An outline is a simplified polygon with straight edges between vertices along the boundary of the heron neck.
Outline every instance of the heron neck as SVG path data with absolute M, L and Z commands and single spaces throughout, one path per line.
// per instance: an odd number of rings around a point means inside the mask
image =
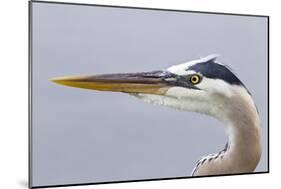
M 259 125 L 254 117 L 241 117 L 237 120 L 232 120 L 226 127 L 226 131 L 228 135 L 229 140 L 228 145 L 229 145 L 228 149 L 225 153 L 225 159 L 221 160 L 229 164 L 229 169 L 236 173 L 246 172 L 250 172 L 254 171 L 260 159 L 261 153 L 260 129 Z
M 222 108 L 221 113 L 224 114 L 222 120 L 225 124 L 225 130 L 228 137 L 228 144 L 227 148 L 219 153 L 212 155 L 207 156 L 198 162 L 193 173 L 194 176 L 203 175 L 233 174 L 238 173 L 248 173 L 254 171 L 260 159 L 261 153 L 261 138 L 260 123 L 258 114 L 254 103 L 251 97 L 247 92 L 247 94 L 239 93 L 240 95 L 234 96 L 226 102 Z
M 258 114 L 256 108 L 252 102 L 252 99 L 246 103 L 241 101 L 241 98 L 239 107 L 244 109 L 237 109 L 237 111 L 231 111 L 227 112 L 227 120 L 225 125 L 225 129 L 228 136 L 229 145 L 228 149 L 225 154 L 225 160 L 224 158 L 225 163 L 229 163 L 231 165 L 230 168 L 236 173 L 246 172 L 250 172 L 254 171 L 260 159 L 261 153 L 261 133 L 260 122 Z M 234 103 L 238 103 L 237 101 Z

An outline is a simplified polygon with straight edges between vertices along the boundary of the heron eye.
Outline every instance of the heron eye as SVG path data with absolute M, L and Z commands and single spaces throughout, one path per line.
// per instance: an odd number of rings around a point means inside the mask
M 201 81 L 201 77 L 199 75 L 195 74 L 196 75 L 192 75 L 190 78 L 190 82 L 193 84 L 197 84 Z

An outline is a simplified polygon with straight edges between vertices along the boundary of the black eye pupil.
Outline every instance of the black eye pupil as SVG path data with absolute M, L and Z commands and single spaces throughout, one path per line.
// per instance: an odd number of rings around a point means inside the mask
M 200 79 L 200 77 L 196 75 L 195 75 L 190 78 L 190 79 L 193 84 L 195 84 L 199 83 Z

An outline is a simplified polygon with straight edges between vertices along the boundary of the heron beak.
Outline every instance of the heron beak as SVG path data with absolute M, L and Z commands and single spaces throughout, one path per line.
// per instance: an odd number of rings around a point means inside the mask
M 151 72 L 132 73 L 110 74 L 99 75 L 85 76 L 79 76 L 59 77 L 50 80 L 59 84 L 68 86 L 72 87 L 88 89 L 102 91 L 123 92 L 128 93 L 140 93 L 151 94 L 164 95 L 167 90 L 169 89 L 169 85 L 165 81 L 163 78 L 166 72 L 162 71 L 155 71 Z

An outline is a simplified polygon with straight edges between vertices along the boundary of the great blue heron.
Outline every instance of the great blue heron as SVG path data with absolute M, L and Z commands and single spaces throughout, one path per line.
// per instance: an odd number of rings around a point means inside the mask
M 167 106 L 181 110 L 202 113 L 216 118 L 225 124 L 225 130 L 228 137 L 228 142 L 225 148 L 218 153 L 209 155 L 202 158 L 198 161 L 192 173 L 192 176 L 248 173 L 254 171 L 260 159 L 261 153 L 261 132 L 259 116 L 254 102 L 249 92 L 244 85 L 230 69 L 225 65 L 216 60 L 217 55 L 210 55 L 206 57 L 170 67 L 166 70 L 158 71 L 134 73 L 109 74 L 89 76 L 77 76 L 54 78 L 53 81 L 59 84 L 75 87 L 103 91 L 109 91 L 129 93 L 144 101 L 155 104 Z

